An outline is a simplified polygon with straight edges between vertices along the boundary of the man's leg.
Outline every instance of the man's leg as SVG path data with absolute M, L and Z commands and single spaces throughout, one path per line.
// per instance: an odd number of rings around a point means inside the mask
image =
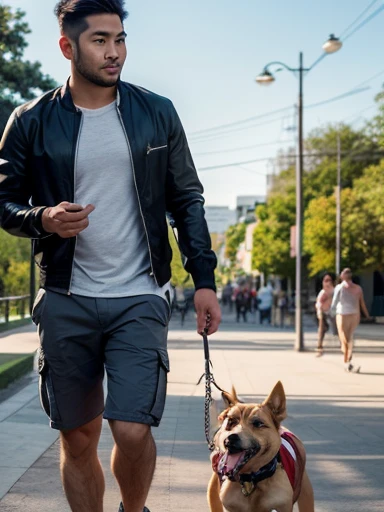
M 115 442 L 111 462 L 112 471 L 120 487 L 123 502 L 125 510 L 131 512 L 142 512 L 145 504 L 152 480 L 155 468 L 156 458 L 156 447 L 149 425 L 110 420 L 110 425 Z
M 61 475 L 66 496 L 72 511 L 77 512 L 103 512 L 103 498 L 105 486 L 103 473 L 100 462 L 97 455 L 97 448 L 101 430 L 102 416 L 99 416 L 94 420 L 83 426 L 73 430 L 61 432 Z

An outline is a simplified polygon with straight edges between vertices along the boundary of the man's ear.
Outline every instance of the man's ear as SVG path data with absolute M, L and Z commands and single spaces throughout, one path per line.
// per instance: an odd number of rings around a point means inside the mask
M 279 380 L 268 397 L 262 404 L 268 407 L 276 420 L 279 424 L 287 417 L 286 406 L 286 398 L 284 389 L 282 384 Z
M 64 57 L 68 60 L 72 60 L 74 55 L 73 48 L 73 43 L 67 36 L 63 35 L 62 35 L 59 40 L 59 46 Z

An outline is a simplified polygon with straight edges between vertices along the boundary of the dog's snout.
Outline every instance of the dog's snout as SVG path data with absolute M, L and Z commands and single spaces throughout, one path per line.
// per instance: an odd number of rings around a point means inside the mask
M 224 442 L 224 445 L 230 454 L 232 454 L 243 451 L 241 440 L 240 436 L 237 434 L 232 434 L 226 438 Z

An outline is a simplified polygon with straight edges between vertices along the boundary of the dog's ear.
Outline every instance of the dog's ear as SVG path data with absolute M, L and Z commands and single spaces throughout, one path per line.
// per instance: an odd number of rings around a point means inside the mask
M 222 392 L 222 397 L 226 408 L 230 408 L 236 404 L 240 402 L 235 389 L 232 385 L 232 389 L 231 393 L 229 393 L 225 391 Z
M 285 419 L 287 415 L 286 408 L 286 398 L 284 389 L 282 384 L 279 380 L 268 397 L 262 404 L 268 407 L 272 413 L 274 417 L 279 424 Z

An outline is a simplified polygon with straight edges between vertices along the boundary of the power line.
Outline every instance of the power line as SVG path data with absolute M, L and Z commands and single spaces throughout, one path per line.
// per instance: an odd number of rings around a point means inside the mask
M 208 132 L 213 131 L 225 129 L 240 124 L 244 124 L 256 120 L 271 116 L 272 115 L 286 111 L 292 108 L 292 106 L 288 106 L 279 109 L 262 114 L 241 120 L 225 124 L 219 125 L 213 127 L 200 130 L 193 132 L 188 136 L 191 138 L 197 137 L 201 134 L 204 134 Z
M 204 135 L 205 132 L 219 130 L 224 130 L 229 127 L 244 124 L 250 122 L 251 120 L 255 120 L 271 116 L 272 115 L 292 109 L 292 105 L 279 109 L 245 119 L 209 128 L 189 134 L 189 139 L 193 142 L 200 142 L 206 140 L 211 140 L 233 132 L 260 126 L 281 120 L 282 120 L 286 117 L 280 117 L 269 122 L 265 122 L 241 127 L 235 129 L 217 133 L 207 133 Z M 384 74 L 384 70 L 381 71 L 357 85 L 345 93 L 316 103 L 304 106 L 305 109 L 323 105 L 357 93 L 363 92 L 369 88 L 362 89 L 363 86 Z
M 191 139 L 193 143 L 203 142 L 213 140 L 219 138 L 224 138 L 232 135 L 233 132 L 241 131 L 260 126 L 265 126 L 265 125 L 274 123 L 278 121 L 283 121 L 287 117 L 281 117 L 267 121 L 266 121 L 248 126 L 241 126 L 237 128 L 233 128 L 233 129 L 226 132 L 215 134 L 216 133 L 208 134 L 198 139 Z M 293 109 L 293 105 L 288 108 Z
M 349 34 L 344 38 L 344 42 L 348 39 L 364 26 L 368 23 L 379 14 L 380 14 L 380 12 L 384 10 L 384 5 L 383 5 L 380 7 L 375 11 L 367 18 L 362 22 Z
M 286 155 L 282 155 L 251 160 L 238 162 L 234 162 L 227 164 L 220 164 L 206 167 L 198 168 L 198 171 L 205 171 L 216 170 L 224 168 L 235 167 L 239 167 L 253 163 L 275 160 L 279 158 L 286 158 L 284 159 L 292 158 L 296 158 L 299 156 L 296 154 L 290 154 Z M 353 155 L 356 157 L 360 157 L 365 155 L 370 156 L 379 156 L 384 155 L 384 151 L 378 151 L 374 153 L 370 151 L 360 152 L 360 153 L 353 151 L 345 151 L 340 153 L 345 156 L 348 155 Z M 323 151 L 321 152 L 304 154 L 303 157 L 306 158 L 315 158 L 325 156 L 334 156 L 336 153 L 335 149 L 331 151 Z
M 359 30 L 368 23 L 379 14 L 384 8 L 384 4 L 375 11 L 369 16 L 365 19 L 353 30 L 342 39 L 342 35 L 340 38 L 344 44 L 345 40 L 346 41 Z M 362 13 L 356 18 L 354 22 L 345 29 L 342 34 L 344 34 L 363 17 L 366 12 L 370 10 L 377 1 L 378 0 L 374 0 L 368 7 L 364 9 Z M 309 70 L 311 70 L 323 60 L 329 53 L 323 52 L 317 60 L 310 66 Z
M 228 149 L 224 149 L 213 151 L 194 153 L 194 156 L 202 156 L 220 153 L 226 153 L 239 151 L 253 149 L 259 147 L 269 146 L 281 144 L 288 143 L 292 144 L 295 141 L 291 140 L 289 140 L 283 141 L 280 140 L 276 141 L 256 144 L 250 146 L 246 146 Z
M 347 32 L 364 16 L 366 12 L 367 12 L 376 4 L 378 0 L 373 0 L 358 16 L 340 35 L 340 39 L 342 39 Z
M 370 87 L 363 87 L 365 88 L 355 89 L 345 93 L 323 101 L 312 104 L 309 105 L 305 107 L 306 109 L 313 108 L 320 106 L 343 99 L 352 95 L 360 93 L 370 89 Z
M 249 169 L 247 169 L 247 168 L 240 165 L 237 166 L 237 167 L 248 172 L 252 174 L 257 174 L 265 177 L 269 174 L 267 174 L 257 171 Z

